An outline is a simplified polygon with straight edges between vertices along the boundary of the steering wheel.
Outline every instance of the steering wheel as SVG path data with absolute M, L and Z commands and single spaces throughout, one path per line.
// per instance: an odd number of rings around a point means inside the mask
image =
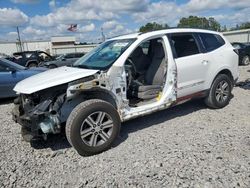
M 135 78 L 136 74 L 137 73 L 136 68 L 131 58 L 128 58 L 126 61 L 125 65 L 125 69 L 128 75 L 127 82 L 128 80 L 128 85 L 130 85 L 130 82 L 131 84 L 133 78 Z

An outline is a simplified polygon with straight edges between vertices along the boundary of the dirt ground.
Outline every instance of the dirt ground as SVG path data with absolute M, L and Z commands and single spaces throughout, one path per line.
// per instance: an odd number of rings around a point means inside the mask
M 20 133 L 20 126 L 12 121 L 11 114 L 12 105 L 10 100 L 0 100 L 0 187 L 126 187 L 203 187 L 210 188 L 250 187 L 250 81 L 248 82 L 241 82 L 233 89 L 233 97 L 229 105 L 223 109 L 215 110 L 209 109 L 200 101 L 194 101 L 147 116 L 124 123 L 121 130 L 120 136 L 113 148 L 98 155 L 87 157 L 80 157 L 69 144 L 64 135 L 53 135 L 49 137 L 47 142 L 42 141 L 31 144 L 22 141 Z M 250 66 L 244 67 L 240 66 L 240 81 L 244 81 L 250 78 Z

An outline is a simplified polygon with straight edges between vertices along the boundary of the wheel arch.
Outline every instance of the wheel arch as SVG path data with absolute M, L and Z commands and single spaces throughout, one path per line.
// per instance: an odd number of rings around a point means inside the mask
M 30 60 L 28 61 L 27 61 L 25 66 L 28 67 L 30 65 L 28 64 L 35 63 L 36 63 L 38 66 L 39 62 L 35 60 Z
M 84 92 L 85 97 L 87 100 L 94 99 L 99 99 L 105 101 L 109 103 L 117 110 L 118 110 L 118 104 L 113 93 L 107 90 L 99 88 L 96 88 L 91 90 L 85 91 Z
M 232 83 L 232 88 L 234 84 L 234 78 L 232 72 L 231 73 L 230 69 L 226 68 L 224 68 L 218 71 L 210 82 L 208 86 L 210 86 L 208 88 L 210 89 L 212 85 L 212 84 L 218 75 L 223 74 L 227 75 L 230 79 Z

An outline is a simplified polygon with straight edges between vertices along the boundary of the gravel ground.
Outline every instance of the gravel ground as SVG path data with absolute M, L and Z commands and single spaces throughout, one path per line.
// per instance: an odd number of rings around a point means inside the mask
M 235 88 L 233 92 L 234 96 L 229 105 L 223 109 L 217 110 L 208 109 L 199 101 L 194 101 L 141 118 L 124 123 L 122 127 L 120 136 L 112 149 L 98 155 L 89 157 L 81 157 L 70 147 L 64 135 L 56 135 L 50 136 L 47 142 L 38 142 L 32 145 L 21 140 L 20 127 L 11 120 L 11 110 L 13 106 L 9 101 L 1 101 L 0 110 L 0 187 L 198 187 L 214 188 L 227 187 L 250 187 L 250 89 L 250 85 L 241 86 Z M 241 82 L 250 77 L 250 66 L 246 67 L 240 67 Z

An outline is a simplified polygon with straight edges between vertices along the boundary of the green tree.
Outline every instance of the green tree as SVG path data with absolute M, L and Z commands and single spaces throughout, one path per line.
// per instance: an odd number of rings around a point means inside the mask
M 239 25 L 240 24 L 236 24 L 236 26 L 229 29 L 232 31 L 235 30 L 248 29 L 250 28 L 250 22 L 245 22 L 241 24 Z
M 211 30 L 219 31 L 221 30 L 221 26 L 219 22 L 217 21 L 212 17 L 211 17 L 207 19 L 206 17 L 190 16 L 188 18 L 182 17 L 184 18 L 181 18 L 177 26 L 177 27 L 192 28 L 210 29 Z
M 146 25 L 140 27 L 139 31 L 142 32 L 147 32 L 152 31 L 166 29 L 170 27 L 166 24 L 159 24 L 155 22 L 151 23 L 147 23 Z
M 246 23 L 242 23 L 239 27 L 241 29 L 249 29 L 250 27 L 250 22 L 244 22 Z

